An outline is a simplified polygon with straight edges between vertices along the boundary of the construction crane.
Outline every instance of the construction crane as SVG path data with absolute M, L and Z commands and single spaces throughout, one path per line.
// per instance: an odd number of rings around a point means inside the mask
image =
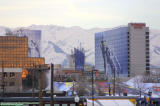
M 116 73 L 119 77 L 119 72 L 120 74 L 119 69 L 121 72 L 121 67 L 119 61 L 118 60 L 111 50 L 106 44 L 106 42 L 107 41 L 103 40 L 103 36 L 102 35 L 101 48 L 104 61 L 104 66 L 105 76 L 106 74 L 106 62 L 109 64 L 112 71 L 113 79 L 114 77 L 113 84 L 114 85 L 113 92 L 114 96 L 115 94 L 115 87 Z M 108 71 L 107 74 L 108 77 L 107 78 L 109 83 L 109 73 Z M 109 96 L 110 94 L 110 83 L 109 85 Z

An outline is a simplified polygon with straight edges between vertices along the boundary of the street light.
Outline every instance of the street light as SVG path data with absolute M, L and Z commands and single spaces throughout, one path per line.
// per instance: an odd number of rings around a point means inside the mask
M 94 68 L 93 66 L 92 73 L 92 106 L 94 106 Z
M 74 97 L 74 88 L 75 84 L 74 83 L 74 78 L 73 80 L 73 87 L 72 94 Z
M 54 92 L 54 64 L 51 63 L 51 106 L 55 105 L 54 104 L 54 100 L 53 96 Z
M 78 103 L 80 99 L 77 94 L 74 98 L 74 100 L 76 104 L 76 106 L 78 106 Z

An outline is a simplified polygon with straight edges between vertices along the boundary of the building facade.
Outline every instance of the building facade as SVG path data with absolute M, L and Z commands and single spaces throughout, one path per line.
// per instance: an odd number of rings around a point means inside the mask
M 111 53 L 114 57 L 113 60 L 116 71 L 121 76 L 132 76 L 145 73 L 145 72 L 149 72 L 150 68 L 149 59 L 149 28 L 148 26 L 147 28 L 145 23 L 129 23 L 128 26 L 121 27 L 112 29 L 107 31 L 101 32 L 95 34 L 95 65 L 96 69 L 101 70 L 99 71 L 104 71 L 104 61 L 103 59 L 101 41 L 104 40 L 106 41 L 106 46 L 110 49 Z M 109 75 L 113 74 L 113 73 L 109 65 L 106 60 L 107 66 L 107 74 Z M 120 66 L 117 65 L 115 61 L 117 61 L 119 65 Z
M 5 69 L 0 68 L 0 76 L 4 75 L 3 76 L 4 80 L 3 79 L 4 83 L 4 92 L 22 92 L 22 68 L 3 68 Z M 0 89 L 0 92 L 2 92 L 2 89 Z M 3 71 L 3 75 L 2 73 Z M 2 79 L 0 80 L 2 81 Z M 2 82 L 0 83 L 2 84 Z
M 20 73 L 19 71 L 17 77 L 14 79 L 16 79 L 20 78 L 18 76 L 21 75 L 20 79 L 21 78 L 22 80 L 26 78 L 28 74 L 28 70 L 26 69 L 30 68 L 35 67 L 35 66 L 45 64 L 45 62 L 44 58 L 33 57 L 29 57 L 28 54 L 28 38 L 26 37 L 9 36 L 0 36 L 0 69 L 2 70 L 6 68 L 13 68 L 14 70 L 18 68 L 21 68 L 22 70 Z M 15 74 L 14 72 L 6 71 L 7 72 L 2 72 L 1 75 L 4 76 L 3 74 L 6 73 L 8 76 L 11 73 L 13 73 L 16 75 L 16 71 Z M 1 86 L 2 84 L 2 79 L 0 82 Z M 6 82 L 4 83 L 8 83 L 10 82 Z M 10 81 L 8 80 L 6 80 L 6 81 Z M 4 79 L 5 81 L 5 77 Z M 16 80 L 15 81 L 16 84 Z M 21 86 L 20 84 L 19 86 Z
M 41 57 L 41 30 L 34 30 L 24 29 L 20 29 L 13 32 L 13 34 L 17 36 L 24 37 L 24 36 L 28 37 L 28 53 L 29 57 Z

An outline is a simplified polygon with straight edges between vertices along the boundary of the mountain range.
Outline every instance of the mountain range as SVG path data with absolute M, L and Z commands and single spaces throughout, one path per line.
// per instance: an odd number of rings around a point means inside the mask
M 69 62 L 68 61 L 69 56 L 74 48 L 74 47 L 78 48 L 83 47 L 85 51 L 86 61 L 86 63 L 94 65 L 94 33 L 104 31 L 109 29 L 111 28 L 99 28 L 85 29 L 78 26 L 68 27 L 59 26 L 53 25 L 30 25 L 32 26 L 25 27 L 25 29 L 36 30 L 40 30 L 42 31 L 41 50 L 42 57 L 45 57 L 45 62 L 48 63 L 61 64 L 65 67 L 67 67 Z M 151 66 L 155 66 L 156 67 L 160 66 L 160 30 L 150 28 L 150 60 Z M 0 29 L 0 36 L 5 36 L 6 32 L 16 30 L 21 28 L 10 28 L 1 26 Z

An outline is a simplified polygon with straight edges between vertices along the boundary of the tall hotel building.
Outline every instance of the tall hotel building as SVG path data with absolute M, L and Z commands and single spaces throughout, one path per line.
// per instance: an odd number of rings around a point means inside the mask
M 117 60 L 119 62 L 120 68 L 116 68 L 116 72 L 120 72 L 119 74 L 122 76 L 132 76 L 136 75 L 143 74 L 150 71 L 150 65 L 149 46 L 149 28 L 148 26 L 147 28 L 145 23 L 129 23 L 128 26 L 121 27 L 101 32 L 95 34 L 95 65 L 96 69 L 101 70 L 99 71 L 104 71 L 104 62 L 101 47 L 101 41 L 104 40 L 106 41 L 106 46 L 110 49 L 114 56 Z M 107 67 L 107 74 L 108 74 L 112 73 L 111 68 L 110 70 L 109 65 L 106 65 Z M 105 62 L 108 64 L 107 61 Z M 121 71 L 120 69 L 121 67 Z

